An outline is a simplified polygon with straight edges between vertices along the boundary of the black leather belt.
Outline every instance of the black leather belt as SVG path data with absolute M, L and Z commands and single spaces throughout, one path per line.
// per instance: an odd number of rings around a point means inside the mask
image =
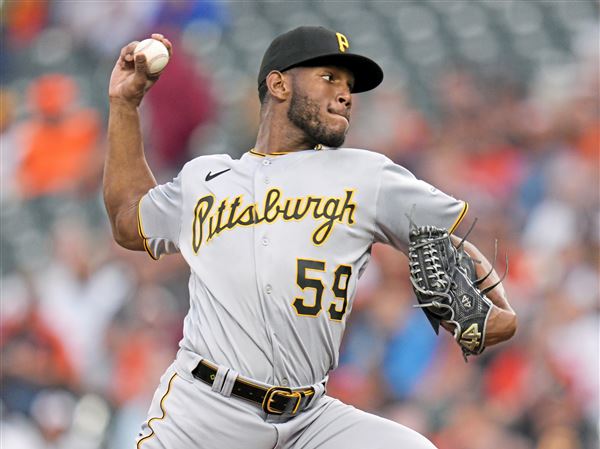
M 281 415 L 286 414 L 293 415 L 305 409 L 310 403 L 315 393 L 314 388 L 310 387 L 306 389 L 292 389 L 287 387 L 279 386 L 275 386 L 268 388 L 253 383 L 238 376 L 234 383 L 231 394 L 235 396 L 260 405 L 264 412 L 275 415 Z M 212 386 L 216 377 L 217 371 L 217 367 L 206 361 L 202 360 L 192 372 L 194 377 Z

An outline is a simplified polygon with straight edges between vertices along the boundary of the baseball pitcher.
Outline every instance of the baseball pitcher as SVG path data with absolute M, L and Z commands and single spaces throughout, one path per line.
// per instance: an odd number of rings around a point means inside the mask
M 349 36 L 319 27 L 299 27 L 276 38 L 266 50 L 258 75 L 258 92 L 261 104 L 260 123 L 255 146 L 237 160 L 225 155 L 202 156 L 188 162 L 170 183 L 157 185 L 144 156 L 138 109 L 145 93 L 159 78 L 148 74 L 144 55 L 132 55 L 137 41 L 124 46 L 110 78 L 109 146 L 104 172 L 104 199 L 116 241 L 125 248 L 145 251 L 154 259 L 179 251 L 191 268 L 189 283 L 190 307 L 184 323 L 184 334 L 177 356 L 162 378 L 136 442 L 137 449 L 347 449 L 382 448 L 425 449 L 435 448 L 425 437 L 404 426 L 351 407 L 326 394 L 328 373 L 338 365 L 340 343 L 352 308 L 358 281 L 369 261 L 373 243 L 386 243 L 409 255 L 411 278 L 420 304 L 436 330 L 441 326 L 451 331 L 467 357 L 481 352 L 484 348 L 512 337 L 517 322 L 494 269 L 474 246 L 451 235 L 467 212 L 467 204 L 442 192 L 379 153 L 342 147 L 351 119 L 353 95 L 375 88 L 383 79 L 382 69 L 370 58 L 353 53 Z M 152 35 L 172 52 L 172 44 L 160 34 Z

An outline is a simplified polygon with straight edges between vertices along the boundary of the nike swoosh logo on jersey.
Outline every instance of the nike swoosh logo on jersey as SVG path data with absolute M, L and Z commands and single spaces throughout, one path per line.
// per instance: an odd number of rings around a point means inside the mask
M 232 169 L 229 168 L 224 170 L 223 170 L 214 174 L 211 174 L 210 170 L 206 176 L 205 181 L 209 181 L 226 172 Z

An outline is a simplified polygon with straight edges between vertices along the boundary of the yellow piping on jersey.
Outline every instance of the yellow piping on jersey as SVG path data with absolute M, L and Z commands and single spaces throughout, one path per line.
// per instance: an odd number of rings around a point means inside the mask
M 288 154 L 291 152 L 283 152 L 265 153 L 261 153 L 254 150 L 249 150 L 249 153 L 254 155 L 262 157 L 271 156 L 276 156 Z
M 258 156 L 262 157 L 271 156 L 277 156 L 289 154 L 298 152 L 296 151 L 285 151 L 281 152 L 265 153 L 259 152 L 253 148 L 249 150 L 249 153 Z M 323 147 L 320 143 L 313 148 L 315 150 L 321 150 Z
M 465 200 L 463 208 L 454 223 L 449 230 L 449 234 L 453 233 L 454 231 L 458 226 L 466 215 L 468 211 L 469 206 L 467 202 Z
M 162 417 L 157 417 L 151 418 L 148 422 L 148 426 L 151 430 L 150 434 L 140 439 L 137 444 L 137 449 L 140 449 L 142 443 L 150 438 L 155 435 L 155 432 L 151 425 L 152 422 L 156 421 L 160 421 L 166 418 L 166 410 L 164 406 L 164 403 L 169 394 L 171 390 L 172 384 L 174 380 L 177 375 L 178 374 L 174 373 L 169 381 L 167 390 L 161 399 L 160 404 L 160 409 L 162 413 Z
M 152 259 L 156 261 L 160 259 L 156 257 L 152 254 L 147 242 L 148 238 L 145 235 L 143 228 L 141 216 L 141 202 L 143 198 L 143 197 L 139 200 L 138 204 L 137 213 L 138 234 L 142 238 L 145 251 L 149 254 Z

